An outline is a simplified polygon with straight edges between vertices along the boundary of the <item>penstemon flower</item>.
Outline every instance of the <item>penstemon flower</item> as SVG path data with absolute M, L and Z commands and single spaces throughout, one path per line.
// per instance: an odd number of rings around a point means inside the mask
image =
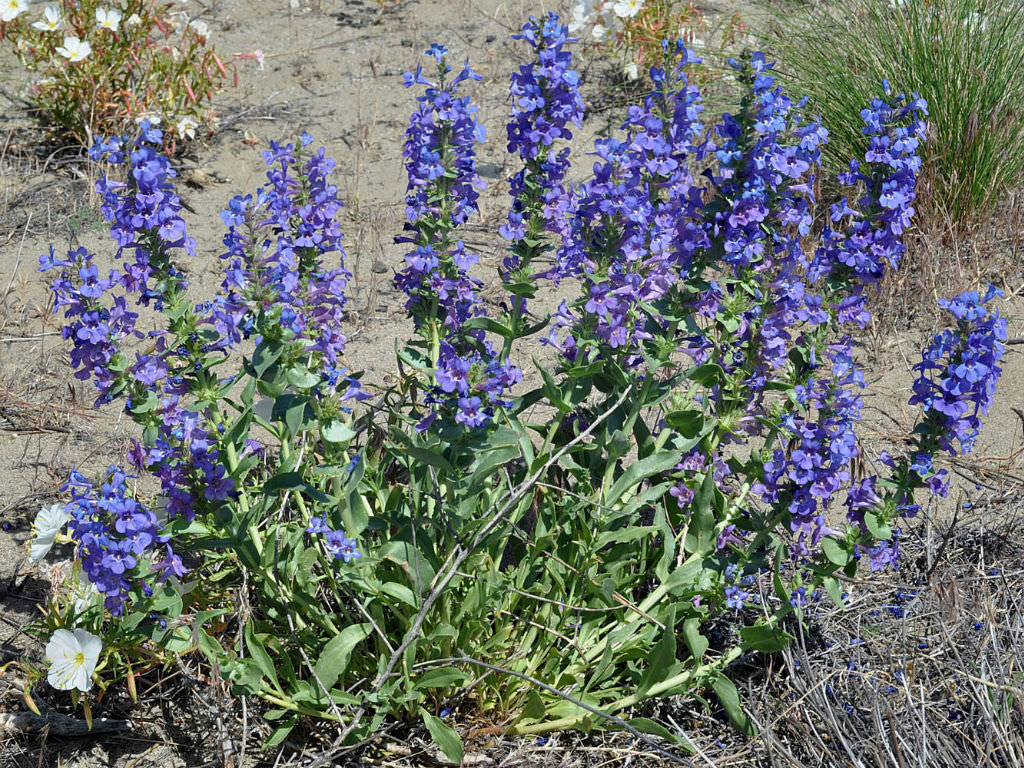
M 427 79 L 421 67 L 404 75 L 404 86 L 420 85 L 426 87 L 407 129 L 404 154 L 408 176 L 406 210 L 412 235 L 395 239 L 415 246 L 406 255 L 404 269 L 396 275 L 395 283 L 408 297 L 406 307 L 427 347 L 429 368 L 434 372 L 425 403 L 433 408 L 417 427 L 424 432 L 443 412 L 454 422 L 473 429 L 492 421 L 496 407 L 507 406 L 506 390 L 521 379 L 521 372 L 500 355 L 472 323 L 486 315 L 476 293 L 481 284 L 467 271 L 478 260 L 453 233 L 477 208 L 478 190 L 485 186 L 476 171 L 474 144 L 484 139 L 484 128 L 475 121 L 476 108 L 458 92 L 460 83 L 481 78 L 467 65 L 451 80 L 447 48 L 434 44 L 427 52 L 437 66 L 436 80 Z M 473 395 L 446 388 L 446 375 L 458 369 Z
M 1000 316 L 998 309 L 989 310 L 984 306 L 1002 292 L 990 285 L 983 299 L 976 291 L 968 291 L 953 299 L 939 301 L 939 307 L 950 312 L 957 319 L 957 328 L 939 333 L 922 353 L 922 361 L 914 367 L 920 374 L 914 385 L 914 394 L 909 403 L 921 405 L 925 415 L 923 444 L 929 448 L 933 443 L 943 450 L 955 454 L 957 442 L 962 453 L 969 452 L 977 438 L 981 425 L 979 414 L 986 414 L 992 404 L 997 381 L 1001 373 L 1000 363 L 1006 339 L 1006 320 Z

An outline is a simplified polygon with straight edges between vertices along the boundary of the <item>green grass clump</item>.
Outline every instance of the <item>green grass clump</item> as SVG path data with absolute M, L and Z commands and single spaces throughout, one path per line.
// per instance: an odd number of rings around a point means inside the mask
M 832 172 L 846 165 L 851 157 L 863 157 L 868 141 L 862 134 L 861 111 L 878 92 L 880 80 L 887 77 L 896 91 L 916 92 L 929 102 L 929 139 L 924 150 L 925 169 L 918 190 L 918 206 L 925 217 L 922 224 L 960 228 L 991 209 L 1018 183 L 1024 162 L 1024 5 L 1016 0 L 855 0 L 840 4 L 816 4 L 807 13 L 782 16 L 775 45 L 782 75 L 791 80 L 792 89 L 810 98 L 812 110 L 818 111 L 831 134 L 823 162 Z

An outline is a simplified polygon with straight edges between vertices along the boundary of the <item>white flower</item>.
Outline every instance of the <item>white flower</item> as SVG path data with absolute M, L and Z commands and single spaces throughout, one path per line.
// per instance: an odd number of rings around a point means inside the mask
M 635 80 L 639 78 L 639 73 L 637 64 L 634 60 L 626 63 L 623 70 L 626 77 L 630 80 Z
M 59 690 L 77 689 L 84 692 L 89 690 L 93 684 L 91 678 L 95 669 L 102 646 L 100 638 L 83 629 L 76 629 L 72 632 L 66 629 L 57 629 L 46 646 L 45 655 L 50 666 L 47 677 L 49 684 Z
M 583 29 L 590 20 L 594 11 L 593 0 L 576 0 L 573 7 L 572 19 L 569 25 L 569 29 L 570 33 L 576 33 Z
M 95 585 L 82 586 L 72 594 L 74 611 L 78 617 L 88 609 L 94 597 L 100 594 Z
M 35 535 L 30 544 L 30 550 L 29 563 L 36 563 L 43 559 L 53 545 L 58 534 L 71 517 L 65 510 L 65 505 L 61 503 L 41 507 L 33 526 Z
M 601 42 L 607 37 L 608 31 L 607 27 L 600 23 L 594 25 L 591 33 L 595 41 Z
M 620 0 L 614 4 L 614 12 L 617 17 L 625 19 L 634 17 L 642 9 L 644 0 Z
M 146 113 L 136 117 L 135 121 L 138 125 L 145 121 L 149 121 L 150 127 L 156 127 L 160 125 L 162 119 L 160 115 L 150 113 Z
M 204 38 L 208 38 L 208 26 L 205 22 L 198 20 L 190 20 L 187 26 L 192 28 L 197 36 Z
M 176 129 L 178 134 L 181 139 L 195 139 L 195 130 L 200 123 L 192 116 L 183 116 L 176 124 Z
M 96 20 L 100 27 L 107 29 L 113 32 L 117 32 L 122 16 L 121 11 L 116 9 L 108 9 L 98 8 L 95 12 Z
M 78 62 L 83 60 L 89 56 L 91 52 L 91 46 L 89 42 L 80 40 L 77 36 L 64 36 L 63 45 L 56 48 L 56 52 L 73 62 Z
M 137 13 L 133 13 L 126 19 L 125 23 L 126 27 L 134 27 L 139 25 L 142 21 L 141 17 Z
M 29 5 L 28 0 L 3 0 L 0 3 L 0 21 L 7 22 L 12 21 L 20 15 L 29 9 Z
M 33 28 L 43 31 L 54 31 L 59 28 L 63 20 L 58 7 L 54 5 L 49 5 L 44 9 L 43 16 L 43 20 L 32 23 Z

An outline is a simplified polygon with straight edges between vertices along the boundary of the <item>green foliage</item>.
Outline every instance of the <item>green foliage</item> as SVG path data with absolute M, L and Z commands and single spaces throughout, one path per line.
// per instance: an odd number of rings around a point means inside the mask
M 1019 3 L 994 0 L 854 0 L 844 4 L 819 3 L 801 13 L 782 15 L 773 45 L 779 54 L 781 75 L 790 79 L 795 92 L 807 96 L 829 130 L 829 144 L 823 148 L 823 165 L 832 172 L 843 170 L 851 157 L 862 157 L 869 143 L 862 133 L 861 109 L 875 96 L 882 78 L 888 78 L 896 92 L 917 93 L 929 103 L 929 139 L 924 149 L 924 171 L 918 189 L 918 206 L 933 225 L 965 225 L 1000 202 L 1019 181 L 1024 161 L 1024 126 L 1019 107 L 1024 101 L 1024 8 Z

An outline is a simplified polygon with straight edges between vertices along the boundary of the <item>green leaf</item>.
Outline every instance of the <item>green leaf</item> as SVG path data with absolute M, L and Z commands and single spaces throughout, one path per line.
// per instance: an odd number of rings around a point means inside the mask
M 386 559 L 398 564 L 407 576 L 416 592 L 423 593 L 434 577 L 435 573 L 433 568 L 429 562 L 411 543 L 395 539 L 393 539 L 380 547 L 377 555 L 382 559 Z
M 595 546 L 599 549 L 608 544 L 629 542 L 649 536 L 657 532 L 657 528 L 653 526 L 635 526 L 633 527 L 626 527 L 619 529 L 602 533 L 598 536 Z
M 341 514 L 347 536 L 358 537 L 368 526 L 371 510 L 368 502 L 365 497 L 357 493 L 352 493 L 348 498 L 348 504 L 343 507 Z
M 265 749 L 279 745 L 290 733 L 298 722 L 298 716 L 294 715 L 277 727 L 274 730 L 264 743 Z
M 257 376 L 261 378 L 268 368 L 276 362 L 282 354 L 283 348 L 280 344 L 273 343 L 273 344 L 263 341 L 257 347 L 253 354 L 252 361 L 252 366 Z
M 696 583 L 699 576 L 704 567 L 704 558 L 702 554 L 695 554 L 686 559 L 680 566 L 670 573 L 667 579 L 663 582 L 662 586 L 668 594 L 673 594 L 673 591 L 684 585 L 692 585 Z
M 322 377 L 309 371 L 305 366 L 294 366 L 286 371 L 286 378 L 290 385 L 298 389 L 308 389 L 314 387 L 320 383 Z
M 740 635 L 745 644 L 755 650 L 765 653 L 773 653 L 779 651 L 788 646 L 794 638 L 778 626 L 774 627 L 769 624 L 756 624 L 740 628 Z
M 452 667 L 432 669 L 417 677 L 414 688 L 421 690 L 464 685 L 468 677 L 462 670 Z
M 687 551 L 698 553 L 709 553 L 713 551 L 716 541 L 715 529 L 716 516 L 713 510 L 716 501 L 722 502 L 721 493 L 715 485 L 712 472 L 708 472 L 705 476 L 691 503 L 691 516 L 685 542 Z
M 827 593 L 838 608 L 844 609 L 848 607 L 842 596 L 842 591 L 837 579 L 831 575 L 823 579 L 823 585 Z
M 543 381 L 542 389 L 548 404 L 556 408 L 563 414 L 567 413 L 573 408 L 565 399 L 562 393 L 550 373 L 544 365 L 534 359 L 533 362 Z
M 884 523 L 876 512 L 868 511 L 864 515 L 864 522 L 869 531 L 876 539 L 883 540 L 889 540 L 892 535 L 892 531 L 891 527 Z
M 709 642 L 707 638 L 700 633 L 700 619 L 697 617 L 690 617 L 685 620 L 683 626 L 683 637 L 691 653 L 694 660 L 698 662 L 702 659 L 709 646 Z
M 454 729 L 432 714 L 421 708 L 422 719 L 434 742 L 451 761 L 460 765 L 464 756 L 464 749 L 460 738 Z
M 711 387 L 717 385 L 725 380 L 725 373 L 722 367 L 715 363 L 707 363 L 696 368 L 688 374 L 687 378 L 706 387 Z
M 731 720 L 745 734 L 751 735 L 755 732 L 753 726 L 742 709 L 739 694 L 733 682 L 723 675 L 717 673 L 711 680 L 711 687 Z
M 347 667 L 353 649 L 371 633 L 373 626 L 369 623 L 348 625 L 325 645 L 315 665 L 316 675 L 325 688 L 330 689 L 336 684 Z
M 300 489 L 307 486 L 301 474 L 297 472 L 284 472 L 276 475 L 270 478 L 264 483 L 263 492 L 268 494 L 284 490 Z
M 340 420 L 334 419 L 327 424 L 321 427 L 321 436 L 325 441 L 333 443 L 346 443 L 356 436 L 356 432 Z
M 665 626 L 660 639 L 649 659 L 647 667 L 638 686 L 638 695 L 643 695 L 654 685 L 667 679 L 677 672 L 679 665 L 676 655 L 675 606 L 669 608 L 668 613 L 664 621 Z
M 219 665 L 225 656 L 225 651 L 217 639 L 213 637 L 203 629 L 199 628 L 197 632 L 198 640 L 198 647 L 212 665 Z
M 844 566 L 851 560 L 851 556 L 848 550 L 844 547 L 842 542 L 834 537 L 827 536 L 821 538 L 821 548 L 828 560 L 838 566 Z
M 328 503 L 332 501 L 328 495 L 305 482 L 301 474 L 297 472 L 284 472 L 271 477 L 264 483 L 263 492 L 269 494 L 281 491 L 298 490 L 313 500 L 322 503 Z
M 481 316 L 467 319 L 462 325 L 463 329 L 476 330 L 482 330 L 493 333 L 503 338 L 510 339 L 515 338 L 514 331 L 492 318 Z
M 477 486 L 492 476 L 497 469 L 520 457 L 521 453 L 518 444 L 493 447 L 485 447 L 482 454 L 474 467 L 470 480 L 469 487 L 474 490 Z
M 655 721 L 644 717 L 636 717 L 628 720 L 628 724 L 641 733 L 657 736 L 664 739 L 670 743 L 679 744 L 685 743 L 685 741 L 678 733 L 674 733 Z M 687 751 L 693 752 L 692 746 L 688 746 Z
M 152 412 L 158 406 L 159 402 L 156 392 L 147 391 L 144 399 L 140 402 L 133 402 L 131 410 L 133 414 L 143 414 Z
M 380 587 L 380 591 L 405 603 L 411 607 L 416 608 L 417 604 L 415 595 L 411 589 L 404 585 L 394 582 L 387 582 Z
M 248 430 L 253 418 L 253 413 L 250 408 L 238 418 L 226 433 L 224 437 L 224 443 L 237 446 L 241 446 L 244 439 L 248 434 Z
M 701 433 L 704 427 L 704 416 L 701 411 L 693 410 L 687 411 L 676 411 L 666 414 L 665 419 L 666 423 L 675 429 L 683 436 L 689 438 L 695 437 Z
M 277 675 L 275 666 L 265 648 L 262 640 L 254 632 L 252 623 L 248 621 L 245 625 L 243 632 L 246 647 L 250 657 L 265 678 L 271 682 L 278 692 L 282 691 Z
M 663 451 L 644 459 L 632 463 L 618 478 L 604 497 L 602 503 L 609 506 L 614 505 L 630 489 L 645 479 L 673 468 L 679 462 L 679 455 L 673 451 Z
M 536 688 L 531 687 L 528 690 L 525 703 L 520 713 L 524 719 L 529 719 L 538 721 L 546 716 L 547 709 Z
M 436 467 L 436 468 L 449 475 L 456 474 L 454 469 L 448 460 L 439 454 L 432 451 L 421 446 L 407 445 L 400 450 L 414 460 L 411 464 L 424 464 Z

